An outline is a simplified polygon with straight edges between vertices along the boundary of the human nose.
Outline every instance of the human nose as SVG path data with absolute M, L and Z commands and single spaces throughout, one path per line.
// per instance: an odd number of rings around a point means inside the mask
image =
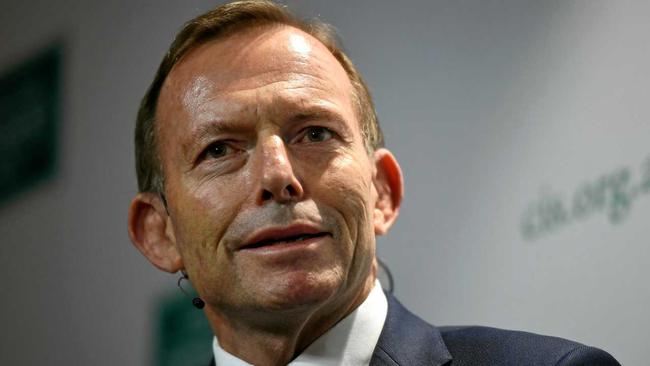
M 275 201 L 279 203 L 286 203 L 299 200 L 304 194 L 303 188 L 300 182 L 295 175 L 284 144 L 281 138 L 277 136 L 271 136 L 264 141 L 261 145 L 260 154 L 260 175 L 259 186 L 257 194 L 257 200 L 258 204 L 264 204 L 268 202 Z

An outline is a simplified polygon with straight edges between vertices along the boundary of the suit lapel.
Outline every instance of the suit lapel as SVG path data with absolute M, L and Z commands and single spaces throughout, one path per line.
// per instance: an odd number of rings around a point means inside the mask
M 370 363 L 371 366 L 422 365 L 438 366 L 449 362 L 452 358 L 446 347 L 438 329 L 428 324 L 407 310 L 390 294 L 386 293 L 388 304 L 388 312 L 386 320 Z

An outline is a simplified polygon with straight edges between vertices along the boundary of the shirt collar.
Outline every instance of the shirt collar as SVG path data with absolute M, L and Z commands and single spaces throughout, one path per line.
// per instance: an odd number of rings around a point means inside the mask
M 340 365 L 368 365 L 382 330 L 387 314 L 387 300 L 381 288 L 380 281 L 376 281 L 372 291 L 360 306 L 317 339 L 296 358 L 287 365 L 289 366 Z M 250 364 L 230 354 L 221 348 L 216 337 L 213 339 L 213 350 L 216 366 L 250 366 Z

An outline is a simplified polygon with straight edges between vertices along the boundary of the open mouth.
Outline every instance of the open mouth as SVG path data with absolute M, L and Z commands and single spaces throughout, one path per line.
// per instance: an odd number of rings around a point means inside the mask
M 278 238 L 273 238 L 259 241 L 241 248 L 244 249 L 253 249 L 281 244 L 288 244 L 303 241 L 305 241 L 309 239 L 323 237 L 329 235 L 329 234 L 325 232 L 309 234 L 302 234 L 284 237 Z

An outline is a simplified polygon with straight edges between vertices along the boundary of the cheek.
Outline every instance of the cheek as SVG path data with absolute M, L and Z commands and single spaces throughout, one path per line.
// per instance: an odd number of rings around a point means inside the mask
M 174 201 L 178 203 L 172 213 L 177 213 L 174 220 L 174 227 L 178 244 L 186 266 L 196 265 L 203 270 L 214 265 L 224 251 L 219 245 L 222 237 L 239 210 L 243 201 L 242 197 L 246 191 L 240 179 L 220 180 L 205 181 L 193 187 L 186 186 L 182 191 L 183 193 L 174 196 Z
M 359 210 L 359 215 L 364 211 L 368 211 L 372 198 L 372 182 L 371 178 L 370 167 L 364 164 L 362 160 L 349 157 L 333 160 L 332 169 L 329 169 L 325 177 L 327 184 L 337 191 L 342 196 L 350 200 L 355 209 Z
M 352 242 L 357 244 L 366 242 L 371 239 L 368 235 L 372 231 L 372 222 L 373 208 L 371 176 L 369 167 L 359 164 L 365 160 L 346 157 L 330 160 L 330 165 L 318 179 L 316 185 L 320 192 L 314 192 L 314 199 L 331 207 L 337 211 L 345 222 L 346 234 Z

